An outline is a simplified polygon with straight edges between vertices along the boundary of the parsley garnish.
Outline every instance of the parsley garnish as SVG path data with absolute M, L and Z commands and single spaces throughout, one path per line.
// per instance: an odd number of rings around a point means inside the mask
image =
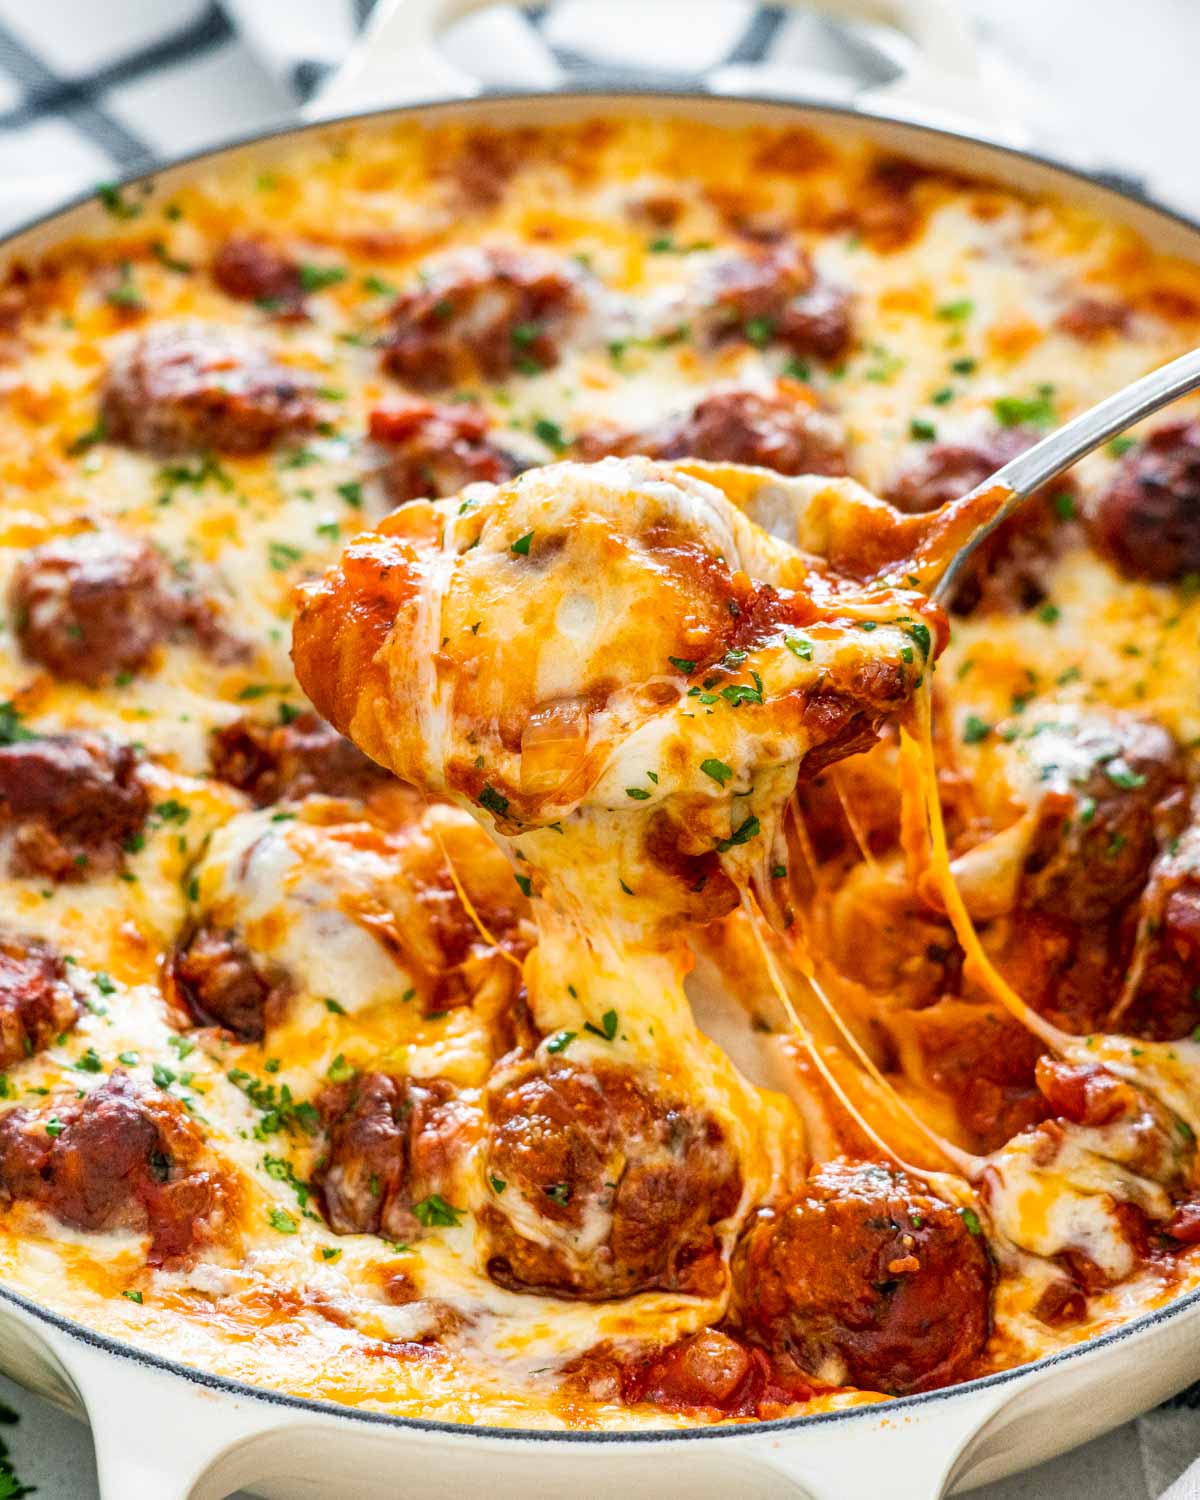
M 268 1221 L 271 1227 L 281 1234 L 291 1235 L 296 1233 L 298 1229 L 297 1223 L 290 1213 L 280 1207 L 273 1207 L 268 1214 Z
M 459 1209 L 448 1203 L 441 1195 L 434 1193 L 413 1205 L 413 1211 L 419 1222 L 425 1227 L 454 1227 L 458 1225 L 466 1210 Z
M 813 660 L 813 643 L 807 639 L 794 637 L 786 637 L 784 643 L 789 651 L 802 660 L 809 661 Z
M 495 790 L 489 783 L 485 783 L 479 794 L 478 800 L 481 805 L 496 816 L 506 816 L 509 804 L 508 799 Z
M 536 419 L 533 424 L 534 434 L 548 447 L 556 453 L 562 453 L 570 445 L 565 437 L 559 424 L 547 418 L 542 417 Z
M 978 744 L 987 738 L 991 731 L 992 726 L 973 714 L 969 714 L 965 722 L 963 732 L 963 742 L 969 744 Z
M 344 281 L 348 275 L 343 267 L 328 267 L 311 264 L 302 264 L 299 268 L 299 275 L 302 288 L 306 292 L 315 292 Z
M 690 675 L 696 670 L 696 662 L 693 660 L 670 656 L 668 658 L 669 662 L 685 675 Z
M 549 1054 L 556 1054 L 564 1051 L 571 1041 L 575 1039 L 576 1033 L 568 1030 L 560 1030 L 548 1039 L 546 1043 L 546 1049 Z
M 524 556 L 529 556 L 530 546 L 534 533 L 530 531 L 518 539 L 510 545 L 510 551 L 514 554 Z
M 1047 383 L 1037 386 L 1036 394 L 1030 398 L 1010 397 L 1000 397 L 993 401 L 993 413 L 1004 428 L 1028 425 L 1047 427 L 1053 425 L 1056 415 L 1053 399 L 1055 388 Z
M 637 801 L 649 800 L 651 794 L 647 790 L 637 787 L 630 787 L 625 789 L 628 797 Z
M 614 1009 L 610 1009 L 602 1015 L 600 1028 L 589 1021 L 584 1024 L 585 1031 L 609 1042 L 613 1041 L 617 1033 L 619 1023 L 618 1012 Z
M 11 700 L 0 701 L 0 746 L 6 746 L 34 739 L 34 735 L 23 726 L 20 715 Z
M 748 842 L 759 834 L 761 830 L 759 820 L 751 814 L 728 838 L 720 840 L 716 847 L 719 853 L 727 852 L 730 848 L 742 845 Z
M 703 761 L 699 769 L 723 787 L 731 778 L 733 774 L 732 768 L 718 759 L 710 758 Z

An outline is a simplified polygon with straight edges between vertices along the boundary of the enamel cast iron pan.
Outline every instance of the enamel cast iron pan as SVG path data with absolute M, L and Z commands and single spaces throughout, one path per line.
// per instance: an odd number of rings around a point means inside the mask
M 935 1392 L 826 1415 L 742 1426 L 632 1433 L 523 1431 L 389 1417 L 252 1389 L 100 1336 L 0 1286 L 0 1370 L 92 1423 L 103 1500 L 218 1500 L 244 1485 L 270 1500 L 463 1500 L 555 1500 L 564 1495 L 613 1500 L 640 1493 L 661 1500 L 708 1500 L 746 1494 L 761 1500 L 928 1500 L 1005 1476 L 1093 1438 L 1158 1403 L 1200 1376 L 1200 1290 L 1104 1336 L 1028 1366 Z M 502 128 L 605 115 L 663 115 L 737 127 L 748 123 L 806 126 L 831 135 L 862 134 L 886 148 L 938 167 L 1072 200 L 1137 230 L 1158 250 L 1200 261 L 1200 227 L 996 139 L 1014 139 L 987 101 L 970 42 L 950 0 L 819 0 L 819 8 L 853 20 L 889 23 L 909 38 L 910 64 L 903 77 L 848 104 L 777 102 L 738 94 L 564 93 L 477 98 L 480 86 L 449 65 L 433 46 L 438 26 L 480 7 L 486 0 L 380 0 L 370 32 L 319 104 L 323 115 L 363 112 Z M 167 193 L 223 156 L 267 162 L 286 154 L 298 135 L 332 128 L 313 122 L 182 161 L 154 175 Z M 102 211 L 91 197 L 22 229 L 6 242 L 10 256 L 37 256 L 61 239 L 98 227 Z M 745 77 L 729 70 L 709 87 L 741 90 Z

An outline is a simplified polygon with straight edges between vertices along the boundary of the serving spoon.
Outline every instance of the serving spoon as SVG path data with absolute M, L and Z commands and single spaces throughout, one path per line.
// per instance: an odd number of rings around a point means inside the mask
M 1008 491 L 1003 501 L 960 540 L 933 590 L 933 597 L 944 604 L 952 595 L 967 563 L 984 539 L 1028 501 L 1032 495 L 1083 457 L 1137 422 L 1184 395 L 1200 389 L 1200 347 L 1155 370 L 1079 414 L 1008 463 L 955 504 L 965 507 L 976 497 Z

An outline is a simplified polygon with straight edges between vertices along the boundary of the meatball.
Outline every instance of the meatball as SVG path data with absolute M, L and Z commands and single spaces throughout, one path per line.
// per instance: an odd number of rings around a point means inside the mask
M 389 327 L 381 347 L 384 369 L 420 390 L 442 389 L 460 380 L 478 378 L 501 380 L 515 372 L 535 373 L 558 364 L 563 339 L 585 311 L 587 301 L 580 272 L 562 260 L 542 254 L 495 246 L 468 248 L 428 265 L 420 282 L 397 299 L 389 313 Z
M 1085 295 L 1072 302 L 1056 320 L 1057 329 L 1084 343 L 1096 343 L 1110 333 L 1124 332 L 1129 325 L 1131 310 L 1128 304 Z
M 469 484 L 478 481 L 499 483 L 512 477 L 519 468 L 513 457 L 487 438 L 489 419 L 480 408 L 467 404 L 435 404 L 420 400 L 394 401 L 370 412 L 369 435 L 387 451 L 381 477 L 390 500 L 397 505 L 419 497 L 444 497 L 456 494 Z
M 169 998 L 181 1005 L 198 1026 L 220 1026 L 232 1032 L 241 1042 L 261 1041 L 269 1025 L 278 1017 L 291 990 L 286 976 L 273 967 L 262 966 L 233 931 L 203 926 L 194 931 L 169 957 L 164 980 Z
M 184 605 L 170 587 L 162 556 L 150 545 L 109 528 L 57 539 L 34 549 L 16 570 L 11 597 L 17 635 L 25 655 L 57 676 L 95 687 L 121 673 L 138 671 L 181 619 Z
M 1074 538 L 1075 530 L 1067 523 L 1075 512 L 1074 494 L 1069 481 L 1060 481 L 1052 490 L 1044 490 L 984 541 L 967 573 L 956 589 L 951 608 L 962 616 L 980 608 L 1004 611 L 1032 609 L 1046 600 L 1050 568 Z M 969 493 L 1037 440 L 1038 434 L 1022 428 L 1004 428 L 988 433 L 976 443 L 934 444 L 914 466 L 898 474 L 884 491 L 884 498 L 907 514 L 927 513 Z
M 943 998 L 930 1006 L 893 1012 L 885 1023 L 903 1059 L 913 1056 L 918 1076 L 951 1099 L 969 1149 L 984 1154 L 997 1149 L 1020 1131 L 1046 1117 L 1046 1104 L 1034 1078 L 1041 1047 L 1038 1041 L 998 1005 Z
M 236 331 L 193 322 L 155 324 L 112 359 L 103 389 L 102 414 L 109 437 L 153 454 L 168 455 L 208 448 L 234 456 L 259 453 L 283 436 L 307 431 L 316 424 L 315 388 L 310 376 L 281 364 L 254 340 Z
M 80 1001 L 67 979 L 66 964 L 58 953 L 42 942 L 0 932 L 0 1071 L 46 1047 L 59 1035 L 74 1027 L 82 1009 Z
M 1160 919 L 1152 925 L 1138 987 L 1129 1008 L 1120 1019 L 1121 1031 L 1140 1036 L 1169 1041 L 1193 1034 L 1200 1020 L 1200 878 L 1187 874 L 1163 901 Z
M 1139 446 L 1125 456 L 1113 481 L 1099 498 L 1086 523 L 1093 543 L 1130 577 L 1170 583 L 1200 571 L 1200 422 L 1177 422 L 1158 428 Z
M 301 318 L 305 315 L 303 278 L 299 264 L 271 241 L 257 235 L 236 235 L 225 241 L 215 255 L 212 266 L 213 279 L 221 290 L 233 298 L 254 302 L 284 318 Z
M 923 1185 L 888 1164 L 840 1160 L 825 1163 L 813 1171 L 803 1195 L 780 1209 L 763 1210 L 742 1237 L 734 1262 L 734 1320 L 748 1335 L 822 1379 L 895 1395 L 929 1389 L 966 1377 L 989 1334 L 991 1268 L 975 1219 L 930 1194 Z
M 304 711 L 288 723 L 264 723 L 242 718 L 214 732 L 210 747 L 211 774 L 243 791 L 260 808 L 281 800 L 298 800 L 313 793 L 334 797 L 361 798 L 378 786 L 394 779 L 310 709 Z
M 329 1225 L 337 1234 L 370 1233 L 401 1241 L 418 1237 L 428 1217 L 414 1211 L 433 1195 L 448 1189 L 452 1168 L 465 1142 L 472 1112 L 456 1098 L 448 1080 L 400 1078 L 381 1073 L 367 1073 L 325 1091 L 317 1102 L 327 1132 L 328 1148 L 315 1180 Z M 453 1219 L 458 1211 L 443 1201 L 442 1218 Z
M 118 1068 L 105 1082 L 79 1100 L 75 1095 L 35 1108 L 16 1107 L 0 1117 L 0 1206 L 20 1201 L 42 1209 L 72 1228 L 88 1231 L 130 1230 L 150 1235 L 150 1263 L 174 1262 L 200 1244 L 216 1237 L 229 1217 L 231 1185 L 211 1164 L 203 1138 L 181 1103 L 160 1089 L 139 1084 Z
M 1180 749 L 1169 732 L 1154 721 L 1116 714 L 1067 727 L 1051 726 L 1028 741 L 1030 758 L 1047 789 L 1038 830 L 1026 861 L 1020 904 L 1080 924 L 1106 919 L 1140 896 L 1161 842 L 1178 833 L 1185 814 L 1186 769 Z
M 615 1066 L 578 1067 L 561 1058 L 516 1058 L 499 1065 L 489 1085 L 486 1172 L 494 1195 L 482 1218 L 489 1243 L 487 1273 L 503 1286 L 588 1298 L 609 1298 L 655 1288 L 711 1293 L 720 1283 L 720 1251 L 714 1227 L 733 1213 L 741 1196 L 741 1175 L 734 1151 L 716 1120 L 692 1105 L 663 1097 L 631 1070 Z
M 745 338 L 757 344 L 780 343 L 798 357 L 810 356 L 833 361 L 847 352 L 853 340 L 851 294 L 822 280 L 803 251 L 789 245 L 775 245 L 717 259 L 711 271 L 711 307 L 708 315 L 714 339 Z
M 612 453 L 623 456 L 635 453 L 666 460 L 690 457 L 708 461 L 755 465 L 787 475 L 814 474 L 843 475 L 847 473 L 845 434 L 837 420 L 811 402 L 791 397 L 782 389 L 767 394 L 735 387 L 712 392 L 686 412 L 639 433 L 600 430 L 582 436 L 577 443 L 577 455 L 589 462 Z
M 925 514 L 967 494 L 985 481 L 999 469 L 1028 449 L 1036 440 L 1036 434 L 1022 428 L 1000 428 L 988 433 L 975 443 L 934 443 L 916 465 L 900 473 L 885 489 L 884 498 L 907 514 Z
M 0 826 L 7 825 L 13 832 L 11 867 L 13 874 L 68 882 L 114 871 L 122 865 L 124 846 L 139 834 L 149 809 L 149 796 L 138 774 L 138 756 L 130 746 L 118 745 L 93 732 L 31 738 L 0 747 Z

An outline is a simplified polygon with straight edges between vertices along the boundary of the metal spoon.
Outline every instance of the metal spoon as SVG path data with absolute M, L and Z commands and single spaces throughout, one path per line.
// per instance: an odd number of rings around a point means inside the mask
M 1078 415 L 1007 464 L 967 495 L 963 500 L 1003 487 L 1011 492 L 1004 502 L 961 543 L 933 591 L 934 598 L 943 603 L 951 596 L 967 562 L 983 540 L 1041 488 L 1080 459 L 1133 424 L 1179 398 L 1200 388 L 1200 349 L 1195 349 L 1154 371 Z

